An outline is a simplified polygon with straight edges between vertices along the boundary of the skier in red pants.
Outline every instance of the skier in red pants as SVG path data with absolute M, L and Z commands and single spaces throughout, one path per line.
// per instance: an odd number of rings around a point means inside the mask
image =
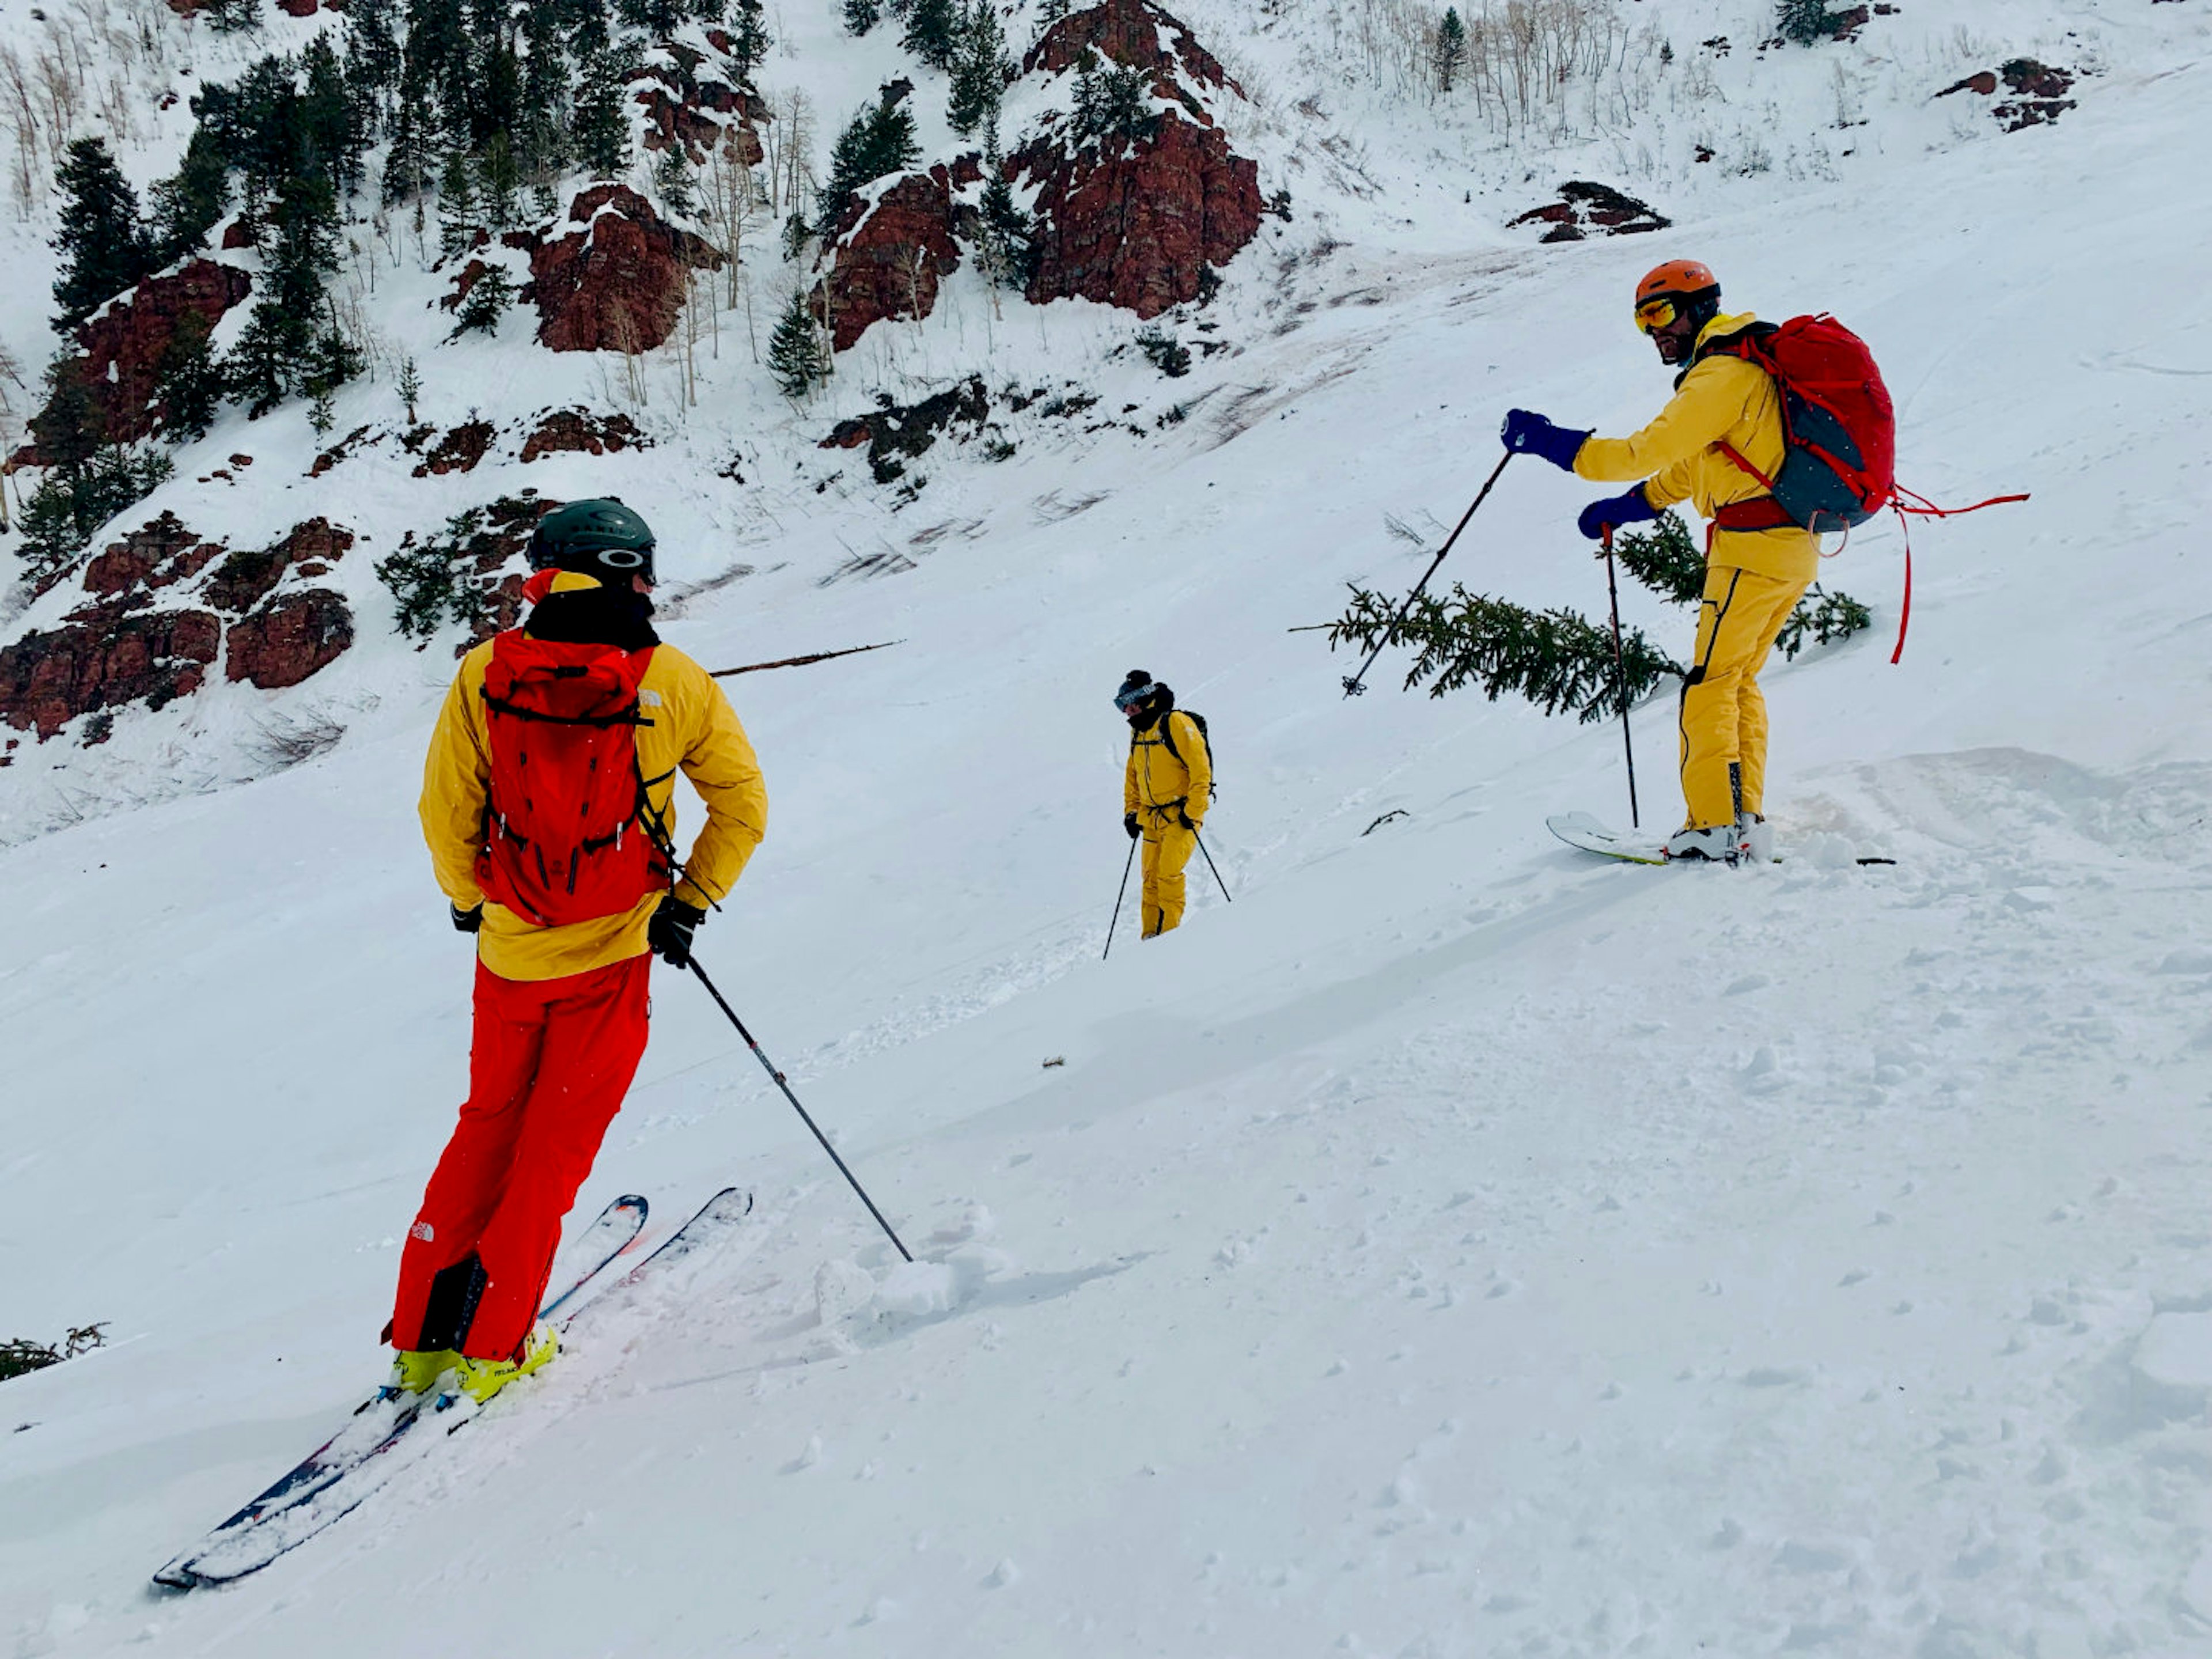
M 752 748 L 717 682 L 650 628 L 654 540 L 643 520 L 617 501 L 572 502 L 542 520 L 531 544 L 530 611 L 522 625 L 476 647 L 465 657 L 441 713 L 427 761 L 421 820 L 455 926 L 478 941 L 469 1096 L 408 1234 L 388 1339 L 398 1351 L 392 1386 L 419 1394 L 453 1371 L 458 1389 L 481 1401 L 554 1357 L 553 1329 L 535 1318 L 568 1213 L 647 1045 L 649 956 L 685 968 L 693 933 L 732 885 L 763 836 L 767 798 Z M 706 803 L 707 820 L 685 860 L 673 849 L 673 778 L 679 769 Z

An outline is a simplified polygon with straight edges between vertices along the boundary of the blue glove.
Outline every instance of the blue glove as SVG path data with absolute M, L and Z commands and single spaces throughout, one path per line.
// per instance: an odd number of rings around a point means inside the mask
M 1590 434 L 1589 431 L 1562 428 L 1540 415 L 1518 409 L 1509 411 L 1501 429 L 1501 441 L 1508 452 L 1534 454 L 1565 471 L 1571 471 L 1577 453 Z
M 1618 528 L 1626 525 L 1654 520 L 1659 517 L 1659 510 L 1650 505 L 1641 483 L 1620 495 L 1595 501 L 1585 507 L 1578 517 L 1578 528 L 1584 536 L 1594 540 L 1601 540 L 1607 527 Z

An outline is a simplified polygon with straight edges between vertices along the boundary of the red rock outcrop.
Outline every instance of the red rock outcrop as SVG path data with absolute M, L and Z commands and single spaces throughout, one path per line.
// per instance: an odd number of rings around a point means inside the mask
M 758 100 L 736 80 L 702 71 L 708 61 L 702 54 L 679 43 L 665 43 L 661 48 L 670 61 L 653 63 L 633 74 L 628 84 L 633 99 L 645 109 L 644 149 L 655 153 L 681 143 L 690 161 L 699 164 L 734 131 L 738 157 L 745 165 L 758 165 L 765 155 L 751 122 L 766 115 Z M 719 29 L 709 32 L 720 51 L 728 37 Z
M 948 170 L 941 164 L 927 173 L 906 175 L 880 194 L 848 235 L 836 245 L 831 270 L 816 288 L 809 301 L 820 316 L 826 289 L 834 349 L 848 349 L 874 322 L 893 317 L 924 318 L 933 312 L 941 278 L 958 268 L 961 255 L 954 237 L 954 207 Z
M 1184 101 L 1188 96 L 1184 83 L 1243 94 L 1217 59 L 1199 45 L 1184 23 L 1146 0 L 1105 0 L 1104 3 L 1072 13 L 1054 22 L 1025 54 L 1021 66 L 1024 75 L 1038 69 L 1054 75 L 1077 67 L 1086 48 L 1117 64 L 1154 71 L 1153 90 L 1158 96 Z
M 450 429 L 443 435 L 422 464 L 413 468 L 413 476 L 419 477 L 473 470 L 488 451 L 496 434 L 496 428 L 488 421 L 476 420 Z
M 2075 107 L 2076 100 L 2063 95 L 2074 86 L 2074 73 L 2028 58 L 2016 58 L 2005 62 L 1998 70 L 1983 70 L 1946 88 L 1936 95 L 1942 98 L 1966 91 L 1990 98 L 1998 94 L 2000 81 L 2009 95 L 1991 105 L 1991 113 L 2008 131 L 2017 131 L 2030 126 L 2054 122 L 2067 111 Z
M 702 239 L 664 222 L 644 197 L 622 185 L 601 184 L 579 193 L 568 216 L 586 227 L 536 247 L 531 255 L 532 279 L 521 295 L 539 310 L 538 340 L 551 350 L 648 350 L 660 344 L 672 330 L 682 307 L 686 268 L 720 269 L 723 257 Z
M 106 549 L 86 566 L 82 582 L 92 602 L 70 613 L 59 627 L 27 634 L 0 650 L 0 721 L 49 738 L 77 716 L 136 702 L 154 709 L 198 690 L 220 654 L 228 679 L 273 690 L 298 684 L 325 666 L 353 642 L 353 623 L 344 599 L 333 589 L 305 585 L 327 573 L 353 544 L 353 533 L 321 518 L 305 521 L 270 548 L 227 552 L 221 544 L 203 542 L 171 514 L 165 514 Z
M 1070 152 L 1047 136 L 1008 159 L 1010 175 L 1039 181 L 1035 206 L 1035 268 L 1026 293 L 1032 303 L 1076 296 L 1124 307 L 1145 319 L 1199 296 L 1206 267 L 1224 264 L 1257 235 L 1262 209 L 1256 161 L 1235 155 L 1219 127 L 1195 125 L 1171 111 L 1161 112 L 1154 134 L 1111 149 L 1090 146 Z
M 303 18 L 313 15 L 319 9 L 319 0 L 276 0 L 279 9 L 294 17 Z
M 1024 58 L 1024 72 L 1065 73 L 1080 64 L 1087 49 L 1120 66 L 1148 71 L 1152 96 L 1178 106 L 1148 116 L 1143 131 L 1108 142 L 1074 142 L 1064 126 L 1048 129 L 1007 161 L 1007 177 L 1036 183 L 1034 271 L 1026 295 L 1033 303 L 1079 296 L 1127 307 L 1146 318 L 1200 295 L 1206 267 L 1224 264 L 1256 236 L 1263 208 L 1256 161 L 1237 155 L 1200 94 L 1243 94 L 1179 20 L 1146 0 L 1108 0 L 1054 22 Z
M 0 718 L 20 729 L 34 729 L 44 741 L 81 714 L 137 702 L 155 709 L 199 688 L 219 649 L 222 623 L 212 612 L 197 610 L 137 613 L 112 605 L 104 608 L 97 621 L 73 622 L 60 629 L 32 633 L 0 649 Z
M 284 597 L 230 625 L 228 631 L 224 674 L 231 681 L 246 680 L 264 690 L 286 688 L 304 681 L 346 651 L 355 640 L 352 616 L 343 597 L 327 588 L 312 588 Z
M 1509 228 L 1540 223 L 1549 227 L 1540 240 L 1547 243 L 1582 240 L 1590 236 L 1644 234 L 1668 227 L 1671 222 L 1645 204 L 1602 184 L 1588 181 L 1569 181 L 1560 186 L 1559 201 L 1525 212 L 1508 222 Z
M 521 462 L 530 463 L 548 453 L 568 452 L 588 453 L 595 455 L 629 448 L 650 447 L 650 441 L 627 416 L 620 413 L 599 416 L 580 407 L 548 411 L 526 439 L 520 453 Z
M 100 411 L 109 442 L 132 443 L 154 433 L 166 414 L 154 395 L 160 363 L 182 318 L 194 314 L 210 327 L 251 291 L 252 279 L 245 270 L 204 258 L 193 258 L 172 272 L 144 279 L 129 295 L 117 299 L 78 329 L 76 368 Z M 19 465 L 40 465 L 35 443 L 16 453 Z

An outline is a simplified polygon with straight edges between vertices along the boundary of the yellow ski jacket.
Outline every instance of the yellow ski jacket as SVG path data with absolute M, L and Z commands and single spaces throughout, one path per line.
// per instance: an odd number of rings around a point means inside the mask
M 485 835 L 490 763 L 482 690 L 494 643 L 486 641 L 465 656 L 438 719 L 428 754 L 419 814 L 439 885 L 453 904 L 465 910 L 484 905 L 477 951 L 485 968 L 504 979 L 537 981 L 566 976 L 642 955 L 647 950 L 647 924 L 661 896 L 651 893 L 624 914 L 541 928 L 483 896 L 474 873 Z M 764 836 L 767 796 L 753 748 L 719 684 L 688 655 L 663 642 L 655 647 L 639 692 L 642 712 L 652 723 L 635 728 L 638 758 L 653 808 L 674 830 L 674 773 L 680 769 L 705 803 L 708 818 L 686 858 L 675 896 L 704 910 L 727 894 Z
M 1709 520 L 1724 505 L 1769 494 L 1766 487 L 1729 459 L 1721 447 L 1727 444 L 1770 479 L 1781 469 L 1786 449 L 1779 396 L 1773 380 L 1765 370 L 1736 356 L 1716 355 L 1697 362 L 1682 375 L 1673 399 L 1649 424 L 1627 439 L 1590 437 L 1575 455 L 1574 471 L 1592 482 L 1626 482 L 1641 478 L 1650 504 L 1661 510 L 1687 500 Z M 1714 529 L 1708 543 L 1709 566 L 1740 568 L 1782 580 L 1808 584 L 1819 572 L 1820 539 L 1809 531 L 1793 526 L 1756 532 Z M 1751 326 L 1756 317 L 1749 313 L 1716 318 L 1700 331 L 1698 343 Z
M 1201 823 L 1211 799 L 1210 756 L 1206 739 L 1187 713 L 1171 708 L 1164 719 L 1133 733 L 1125 774 L 1125 812 L 1139 812 L 1140 829 L 1154 835 L 1178 805 L 1194 826 Z M 1163 735 L 1163 726 L 1171 727 L 1176 752 L 1171 752 Z

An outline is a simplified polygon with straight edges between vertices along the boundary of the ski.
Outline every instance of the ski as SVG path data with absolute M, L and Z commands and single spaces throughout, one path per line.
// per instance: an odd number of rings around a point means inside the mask
M 258 1570 L 348 1512 L 384 1480 L 348 1480 L 392 1450 L 422 1417 L 428 1401 L 422 1396 L 403 1397 L 386 1386 L 362 1403 L 345 1426 L 187 1551 L 154 1574 L 155 1584 L 179 1589 L 225 1583 Z M 572 1317 L 582 1292 L 616 1260 L 635 1245 L 648 1213 L 647 1200 L 630 1194 L 612 1200 L 565 1254 L 576 1267 L 564 1287 L 540 1310 L 540 1317 L 553 1318 L 566 1308 Z
M 1547 818 L 1547 826 L 1559 841 L 1580 850 L 1622 861 L 1649 865 L 1667 864 L 1664 838 L 1637 834 L 1624 834 L 1613 830 L 1589 812 L 1557 814 Z

